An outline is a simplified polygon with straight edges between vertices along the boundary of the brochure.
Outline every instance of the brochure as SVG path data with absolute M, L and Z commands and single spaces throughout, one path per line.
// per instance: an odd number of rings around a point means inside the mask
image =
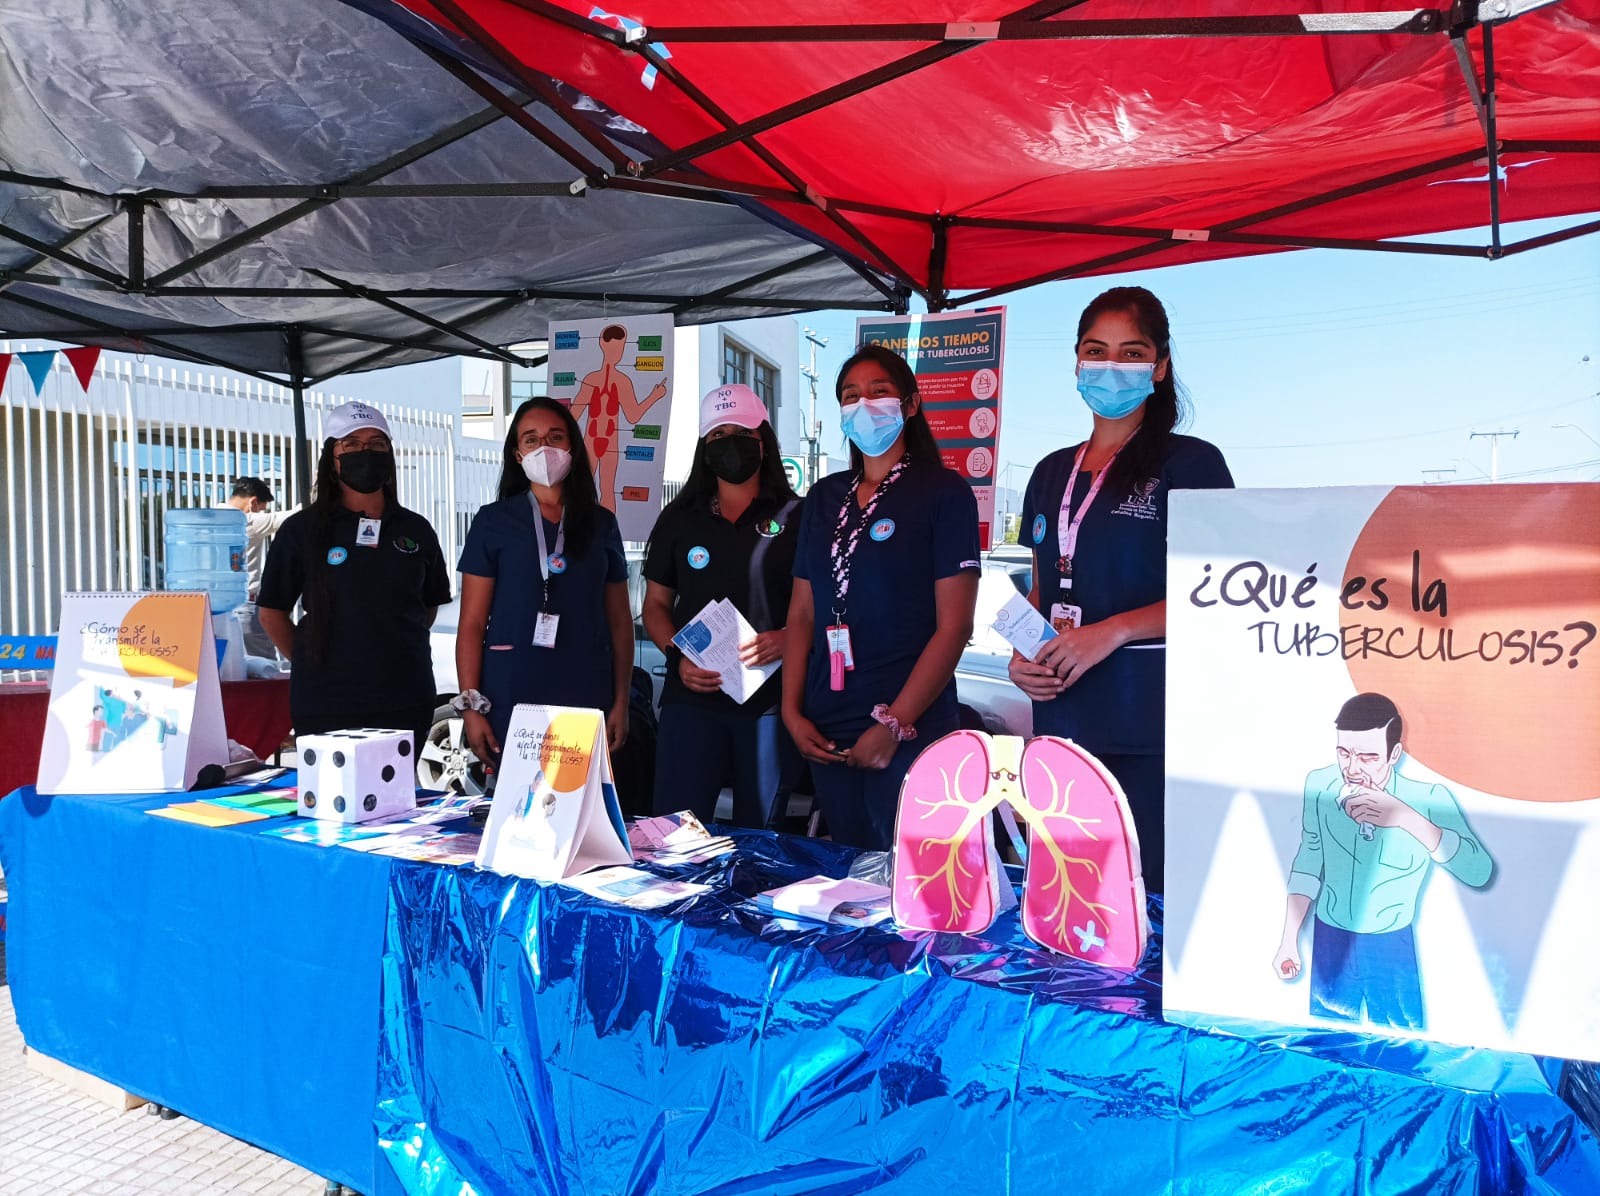
M 720 689 L 741 704 L 754 695 L 779 667 L 779 661 L 757 666 L 746 666 L 740 659 L 738 646 L 756 637 L 756 631 L 733 604 L 724 598 L 709 603 L 674 636 L 672 642 L 697 666 L 720 674 Z
M 1056 637 L 1056 632 L 1049 622 L 1034 607 L 1026 595 L 1018 593 L 1011 596 L 999 609 L 992 624 L 993 629 L 1030 661 L 1035 660 L 1044 643 Z
M 666 879 L 641 870 L 624 866 L 613 866 L 565 879 L 561 882 L 605 901 L 641 910 L 654 910 L 710 890 L 710 885 Z
M 756 897 L 756 904 L 763 912 L 852 927 L 874 926 L 890 920 L 890 891 L 888 887 L 864 881 L 816 876 L 799 882 L 765 891 Z

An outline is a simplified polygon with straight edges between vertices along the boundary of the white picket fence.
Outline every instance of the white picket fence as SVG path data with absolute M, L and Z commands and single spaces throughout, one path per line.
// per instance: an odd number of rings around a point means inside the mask
M 0 635 L 54 634 L 61 593 L 72 590 L 160 588 L 164 513 L 173 508 L 214 506 L 227 500 L 236 476 L 264 477 L 283 506 L 293 505 L 298 486 L 292 392 L 263 382 L 108 355 L 101 360 L 86 392 L 61 356 L 38 393 L 21 362 L 14 362 L 0 392 L 0 532 L 4 537 L 4 572 L 0 579 Z M 461 441 L 458 415 L 379 404 L 394 431 L 400 502 L 429 519 L 453 568 L 471 516 L 492 497 L 500 468 L 500 446 Z M 344 399 L 324 390 L 305 393 L 314 469 L 325 413 Z M 23 351 L 31 346 L 0 343 L 0 352 Z

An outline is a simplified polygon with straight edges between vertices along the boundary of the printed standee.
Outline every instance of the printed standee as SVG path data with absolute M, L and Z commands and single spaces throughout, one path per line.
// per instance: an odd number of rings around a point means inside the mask
M 227 764 L 228 750 L 208 596 L 203 592 L 82 592 L 63 595 L 56 658 L 36 785 L 42 795 L 160 792 L 189 789 L 205 764 Z
M 898 809 L 892 884 L 894 921 L 906 929 L 973 934 L 984 932 L 1002 909 L 1006 888 L 994 841 L 993 812 L 1007 804 L 1030 828 L 1020 922 L 1026 934 L 1041 947 L 1106 967 L 1132 969 L 1143 957 L 1149 930 L 1138 841 L 1127 800 L 1114 778 L 1092 755 L 1069 740 L 1047 735 L 1029 740 L 960 729 L 934 742 L 915 760 L 903 784 Z
M 476 866 L 543 882 L 554 882 L 600 866 L 632 864 L 633 859 L 613 781 L 603 714 L 594 709 L 522 704 L 514 708 L 504 744 L 500 771 Z
M 299 801 L 297 813 L 303 816 L 345 823 L 365 822 L 415 810 L 415 764 L 411 731 L 365 728 L 299 737 Z

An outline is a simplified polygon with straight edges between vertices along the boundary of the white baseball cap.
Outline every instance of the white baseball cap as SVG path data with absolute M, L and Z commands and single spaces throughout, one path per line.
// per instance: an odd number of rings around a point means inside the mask
M 699 436 L 704 437 L 711 429 L 724 424 L 732 424 L 749 429 L 757 429 L 769 419 L 768 409 L 752 389 L 743 384 L 735 383 L 718 387 L 705 395 L 700 406 Z
M 338 406 L 329 412 L 324 424 L 324 434 L 327 438 L 340 439 L 363 428 L 374 428 L 392 440 L 392 435 L 386 419 L 380 411 L 370 405 L 357 401 L 350 401 Z

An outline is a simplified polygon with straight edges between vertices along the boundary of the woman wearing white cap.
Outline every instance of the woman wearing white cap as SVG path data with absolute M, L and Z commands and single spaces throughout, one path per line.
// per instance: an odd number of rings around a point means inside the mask
M 633 634 L 624 551 L 615 515 L 600 505 L 581 431 L 566 405 L 545 397 L 534 397 L 515 410 L 505 442 L 498 500 L 481 508 L 473 520 L 461 555 L 462 599 L 455 658 L 462 691 L 453 703 L 462 713 L 469 746 L 488 764 L 498 763 L 514 706 L 521 703 L 584 707 L 605 711 L 609 746 L 615 752 L 627 737 Z
M 745 666 L 771 666 L 782 660 L 800 503 L 784 474 L 779 446 L 763 401 L 747 386 L 732 383 L 709 392 L 702 401 L 698 441 L 687 482 L 660 515 L 651 535 L 644 568 L 647 584 L 643 620 L 646 631 L 669 658 L 657 740 L 672 749 L 658 751 L 654 803 L 658 815 L 687 808 L 709 821 L 725 783 L 734 790 L 733 822 L 762 828 L 770 823 L 781 777 L 784 733 L 778 711 L 782 683 L 779 669 L 741 704 L 724 691 L 720 673 L 698 667 L 672 644 L 674 635 L 711 603 L 723 598 L 735 606 L 756 633 L 738 647 Z
M 449 576 L 435 532 L 422 516 L 398 505 L 391 431 L 383 414 L 365 403 L 347 402 L 328 413 L 312 503 L 286 520 L 274 540 L 263 572 L 257 607 L 262 628 L 291 663 L 291 714 L 297 735 L 357 727 L 412 729 L 418 748 L 432 720 L 435 699 L 429 633 L 437 608 L 451 600 Z M 304 608 L 297 625 L 291 614 L 298 601 Z

